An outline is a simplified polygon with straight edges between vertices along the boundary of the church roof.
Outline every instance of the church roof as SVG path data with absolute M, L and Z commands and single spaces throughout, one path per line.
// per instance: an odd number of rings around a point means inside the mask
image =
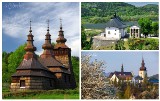
M 43 71 L 39 71 L 41 70 L 37 71 L 33 70 L 29 71 L 24 70 L 22 71 L 16 72 L 16 73 L 12 75 L 12 77 L 17 76 L 39 76 L 43 77 L 54 78 L 55 76 L 50 73 L 51 72 Z
M 37 59 L 33 58 L 32 58 L 28 60 L 24 59 L 23 60 L 19 66 L 18 66 L 17 70 L 22 70 L 31 69 L 29 70 L 34 69 L 49 70 L 43 66 Z
M 41 56 L 38 60 L 40 61 L 40 63 L 47 67 L 47 66 L 51 66 L 56 67 L 54 66 L 59 67 L 63 67 L 65 66 L 53 57 L 41 58 Z
M 131 79 L 133 76 L 131 72 L 120 72 L 116 71 L 111 73 L 110 72 L 109 78 L 111 78 L 114 74 L 120 79 L 125 79 L 123 80 L 127 79 Z
M 143 80 L 143 78 L 139 76 L 137 76 L 133 79 L 138 80 Z
M 63 48 L 69 48 L 67 45 L 63 44 L 55 44 L 54 49 Z
M 125 28 L 126 26 L 121 20 L 118 16 L 114 16 L 114 17 L 110 19 L 111 20 L 106 23 L 106 27 L 112 27 L 121 28 Z

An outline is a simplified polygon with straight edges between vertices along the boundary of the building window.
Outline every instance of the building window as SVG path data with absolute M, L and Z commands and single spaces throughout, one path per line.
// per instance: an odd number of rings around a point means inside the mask
M 110 31 L 108 31 L 108 34 L 110 34 Z
M 25 80 L 20 80 L 20 87 L 25 87 Z
M 115 29 L 115 31 L 116 31 L 116 30 Z
M 116 33 L 115 34 L 116 36 Z

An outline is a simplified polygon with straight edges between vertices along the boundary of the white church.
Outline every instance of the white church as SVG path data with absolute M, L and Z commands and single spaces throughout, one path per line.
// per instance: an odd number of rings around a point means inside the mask
M 103 34 L 102 32 L 100 36 L 104 38 L 102 39 L 111 40 L 118 40 L 122 38 L 126 35 L 126 30 L 125 32 L 126 25 L 121 21 L 120 17 L 117 16 L 115 12 L 114 16 L 110 19 L 111 20 L 107 22 L 106 25 L 105 31 Z
M 135 77 L 134 78 L 134 74 L 131 72 L 124 72 L 123 64 L 122 63 L 121 71 L 119 71 L 111 72 L 109 76 L 110 80 L 112 83 L 116 80 L 116 82 L 122 81 L 123 79 L 124 82 L 128 82 L 136 84 L 137 83 L 142 83 L 144 80 L 145 76 L 147 76 L 147 68 L 145 66 L 144 60 L 142 56 L 142 61 L 141 66 L 139 70 L 139 75 Z

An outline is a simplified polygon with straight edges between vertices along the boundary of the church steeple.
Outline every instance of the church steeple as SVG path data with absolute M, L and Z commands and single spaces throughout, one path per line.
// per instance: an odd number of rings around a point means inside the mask
M 59 35 L 57 36 L 59 36 L 56 40 L 57 43 L 65 43 L 67 41 L 64 37 L 63 31 L 64 32 L 62 29 L 62 19 L 60 17 L 60 28 Z
M 43 50 L 44 48 L 43 54 L 39 57 L 43 58 L 46 58 L 51 56 L 52 58 L 54 56 L 53 52 L 53 48 L 54 48 L 52 44 L 51 43 L 51 36 L 49 32 L 49 20 L 47 21 L 48 23 L 47 32 L 45 36 L 46 36 L 45 41 L 45 42 L 42 46 Z
M 122 62 L 121 71 L 122 72 L 124 72 L 123 64 Z
M 140 70 L 146 71 L 146 69 L 143 57 L 142 55 L 142 61 L 141 65 Z
M 33 37 L 35 36 L 32 35 L 31 24 L 31 20 L 30 23 L 30 28 L 28 36 L 27 34 L 28 39 L 27 40 L 27 44 L 25 48 L 24 48 L 26 52 L 25 56 L 24 54 L 24 59 L 28 60 L 32 58 L 36 58 L 36 56 L 34 52 L 35 50 L 36 52 L 36 48 L 33 44 L 33 40 L 34 42 Z

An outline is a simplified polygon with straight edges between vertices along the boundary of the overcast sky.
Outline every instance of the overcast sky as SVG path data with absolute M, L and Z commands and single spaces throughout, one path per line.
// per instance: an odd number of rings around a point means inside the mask
M 49 18 L 50 22 L 50 32 L 52 40 L 52 42 L 56 42 L 56 38 L 58 37 L 58 34 L 60 23 L 59 19 L 62 18 L 62 23 L 65 37 L 67 40 L 66 44 L 72 49 L 72 55 L 75 56 L 79 56 L 79 50 L 80 52 L 79 45 L 80 47 L 79 28 L 79 3 L 40 3 L 32 2 L 25 3 L 27 2 L 21 3 L 7 3 L 3 2 L 2 5 L 2 50 L 5 51 L 9 52 L 13 51 L 26 42 L 29 29 L 29 24 L 30 18 L 32 21 L 32 33 L 34 36 L 34 44 L 37 48 L 37 49 L 36 53 L 39 55 L 43 52 L 42 48 L 41 48 L 45 40 L 45 35 L 47 32 L 47 22 L 46 22 Z
M 138 75 L 139 69 L 141 67 L 142 59 L 142 54 L 144 59 L 145 65 L 146 69 L 147 67 L 147 72 L 149 76 L 156 74 L 159 74 L 159 60 L 158 55 L 159 57 L 158 51 L 150 52 L 139 52 L 133 51 L 131 52 L 127 51 L 129 52 L 118 51 L 120 52 L 115 51 L 111 52 L 103 52 L 101 51 L 95 52 L 91 51 L 93 52 L 82 52 L 82 54 L 92 54 L 92 57 L 91 61 L 96 60 L 94 59 L 101 60 L 105 61 L 106 69 L 106 73 L 117 71 L 120 71 L 121 70 L 121 66 L 123 62 L 124 70 L 124 71 L 128 72 L 132 72 L 136 75 Z

